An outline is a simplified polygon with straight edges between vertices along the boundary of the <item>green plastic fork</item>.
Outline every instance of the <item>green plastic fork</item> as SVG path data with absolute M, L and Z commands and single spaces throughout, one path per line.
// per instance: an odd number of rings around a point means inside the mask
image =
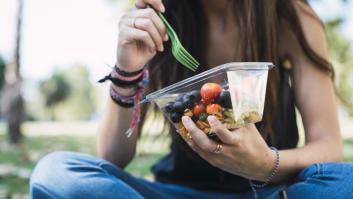
M 194 72 L 195 72 L 200 64 L 199 63 L 182 45 L 176 33 L 171 26 L 167 21 L 163 15 L 159 12 L 157 12 L 157 14 L 161 19 L 165 25 L 167 30 L 167 33 L 172 43 L 172 53 L 176 60 L 177 60 L 183 65 Z

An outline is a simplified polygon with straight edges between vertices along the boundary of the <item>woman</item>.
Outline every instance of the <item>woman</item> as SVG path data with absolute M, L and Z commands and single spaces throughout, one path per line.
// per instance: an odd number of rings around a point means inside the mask
M 141 70 L 146 64 L 150 72 L 151 80 L 148 86 L 149 91 L 156 90 L 186 78 L 195 74 L 178 65 L 172 56 L 165 27 L 152 8 L 164 13 L 168 20 L 176 30 L 186 48 L 201 62 L 200 72 L 221 64 L 234 61 L 269 61 L 278 66 L 269 73 L 263 122 L 255 125 L 248 125 L 231 132 L 224 128 L 215 117 L 209 116 L 208 120 L 213 130 L 220 139 L 219 143 L 210 139 L 197 128 L 190 118 L 184 116 L 181 120 L 190 133 L 189 138 L 184 139 L 172 130 L 170 134 L 172 138 L 171 153 L 152 168 L 157 182 L 151 182 L 131 176 L 122 170 L 131 160 L 135 153 L 138 131 L 134 131 L 129 139 L 125 134 L 133 117 L 133 101 L 122 101 L 121 97 L 133 96 L 137 94 L 135 88 L 127 88 L 118 83 L 112 85 L 113 93 L 99 131 L 97 144 L 99 159 L 85 155 L 67 152 L 56 152 L 48 155 L 39 162 L 31 179 L 31 190 L 33 198 L 254 198 L 353 198 L 353 165 L 348 163 L 327 163 L 342 161 L 342 145 L 336 111 L 335 93 L 332 79 L 334 74 L 328 62 L 327 45 L 323 28 L 318 18 L 305 0 L 268 0 L 264 1 L 248 0 L 221 0 L 217 1 L 197 0 L 192 1 L 184 0 L 136 0 L 137 9 L 125 15 L 121 20 L 119 26 L 120 32 L 117 57 L 117 77 L 132 78 L 142 74 Z M 298 108 L 303 120 L 305 132 L 305 146 L 297 148 L 298 136 L 294 104 Z

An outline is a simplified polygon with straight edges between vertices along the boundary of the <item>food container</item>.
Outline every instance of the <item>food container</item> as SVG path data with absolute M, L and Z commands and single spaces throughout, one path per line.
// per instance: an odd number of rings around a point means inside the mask
M 248 123 L 255 123 L 262 120 L 267 82 L 268 70 L 275 66 L 271 63 L 259 62 L 244 62 L 238 63 L 234 62 L 218 66 L 189 78 L 169 86 L 147 95 L 144 101 L 156 103 L 166 116 L 174 125 L 182 136 L 186 136 L 188 132 L 183 125 L 180 118 L 184 115 L 189 116 L 202 131 L 209 136 L 214 135 L 207 120 L 208 115 L 214 115 L 230 130 L 237 128 Z

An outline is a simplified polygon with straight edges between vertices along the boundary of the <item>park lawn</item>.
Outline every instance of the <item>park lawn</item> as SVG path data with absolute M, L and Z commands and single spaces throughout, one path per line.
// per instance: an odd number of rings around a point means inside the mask
M 0 135 L 0 199 L 5 198 L 11 198 L 15 196 L 18 198 L 29 198 L 28 193 L 28 180 L 30 173 L 38 159 L 44 155 L 52 151 L 63 150 L 76 151 L 84 153 L 95 154 L 95 141 L 94 136 L 76 137 L 78 136 L 45 136 L 27 137 L 21 150 L 9 147 L 6 147 L 4 136 Z M 163 149 L 158 152 L 154 152 L 150 153 L 142 150 L 138 153 L 136 157 L 128 167 L 127 170 L 133 174 L 139 176 L 143 176 L 149 178 L 152 176 L 150 170 L 151 165 L 163 156 L 168 151 L 164 146 Z M 349 139 L 344 142 L 344 147 L 345 161 L 353 161 L 353 139 Z M 148 138 L 142 138 L 141 142 L 148 140 Z M 6 172 L 6 168 L 11 171 Z M 7 168 L 11 167 L 12 171 Z M 26 154 L 22 152 L 26 150 Z
M 55 151 L 61 150 L 74 151 L 91 154 L 95 155 L 95 140 L 94 136 L 86 136 L 82 137 L 72 136 L 53 136 L 27 137 L 20 149 L 6 146 L 4 135 L 0 135 L 0 199 L 11 198 L 15 196 L 18 198 L 28 198 L 28 181 L 31 170 L 33 169 L 37 161 L 46 154 Z M 139 176 L 143 176 L 147 178 L 151 178 L 150 166 L 162 157 L 166 153 L 148 153 L 140 151 L 135 158 L 127 168 L 128 171 L 134 175 Z M 12 166 L 12 169 L 7 168 Z M 142 139 L 141 142 L 145 142 Z

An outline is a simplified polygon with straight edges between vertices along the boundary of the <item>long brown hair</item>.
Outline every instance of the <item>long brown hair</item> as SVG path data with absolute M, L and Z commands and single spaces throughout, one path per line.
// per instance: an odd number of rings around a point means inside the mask
M 281 59 L 278 51 L 280 22 L 283 20 L 288 24 L 290 29 L 296 36 L 304 53 L 314 64 L 319 69 L 333 76 L 333 70 L 329 62 L 321 57 L 311 48 L 306 39 L 294 4 L 295 0 L 268 0 L 264 1 L 252 0 L 233 0 L 237 22 L 240 30 L 240 43 L 234 44 L 242 48 L 241 60 L 235 61 L 261 61 L 272 62 L 278 66 Z M 202 64 L 196 72 L 197 73 L 209 69 L 205 62 L 205 57 L 207 26 L 205 12 L 204 14 L 200 0 L 165 0 L 164 3 L 166 7 L 166 17 L 175 29 L 183 44 Z M 157 55 L 149 64 L 151 75 L 151 80 L 149 86 L 149 91 L 154 91 L 196 74 L 180 66 L 172 56 L 170 50 L 170 41 L 165 46 L 166 51 Z M 269 72 L 269 74 L 264 114 L 260 127 L 260 131 L 265 140 L 274 141 L 275 137 L 272 127 L 276 115 L 276 105 L 278 100 L 279 76 L 279 68 L 276 67 Z M 143 107 L 142 122 L 146 115 L 147 108 Z M 308 4 L 307 0 L 301 0 L 302 3 Z M 157 111 L 156 107 L 152 110 Z

